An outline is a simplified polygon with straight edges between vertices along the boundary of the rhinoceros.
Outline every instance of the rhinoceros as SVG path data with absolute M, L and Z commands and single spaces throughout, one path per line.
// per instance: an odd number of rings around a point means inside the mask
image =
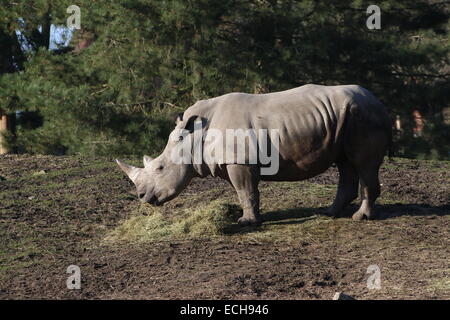
M 155 159 L 144 156 L 144 168 L 137 168 L 116 159 L 120 167 L 136 185 L 138 197 L 143 201 L 155 205 L 160 205 L 176 197 L 188 185 L 192 178 L 212 176 L 227 180 L 236 190 L 244 215 L 237 221 L 243 225 L 259 225 L 262 221 L 259 210 L 258 181 L 299 181 L 319 175 L 335 163 L 339 172 L 339 181 L 335 200 L 326 213 L 334 217 L 341 217 L 345 206 L 357 198 L 360 184 L 361 205 L 351 218 L 358 220 L 375 218 L 374 203 L 380 193 L 378 172 L 391 141 L 391 123 L 385 107 L 371 92 L 357 85 L 326 86 L 310 84 L 284 91 L 264 94 L 230 93 L 214 98 L 198 101 L 177 118 L 175 127 L 163 152 Z M 261 162 L 238 162 L 234 156 L 221 160 L 214 161 L 178 162 L 173 160 L 173 151 L 189 137 L 196 134 L 195 124 L 202 129 L 200 142 L 203 152 L 212 146 L 227 149 L 224 145 L 208 138 L 209 133 L 243 129 L 260 130 L 278 130 L 277 145 L 269 135 L 265 142 L 276 146 L 275 151 L 278 157 L 278 166 L 275 173 L 263 174 L 263 170 L 268 165 Z

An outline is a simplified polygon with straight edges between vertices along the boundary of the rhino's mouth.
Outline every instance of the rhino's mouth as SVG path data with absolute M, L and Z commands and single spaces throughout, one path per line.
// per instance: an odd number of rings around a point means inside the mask
M 158 199 L 154 194 L 148 201 L 149 204 L 157 206 L 160 206 L 164 203 L 159 201 L 158 200 Z
M 147 202 L 152 205 L 157 206 L 161 206 L 165 203 L 177 197 L 178 193 L 174 191 L 176 190 L 171 190 L 167 193 L 163 193 L 158 195 L 152 195 L 150 199 L 145 202 Z

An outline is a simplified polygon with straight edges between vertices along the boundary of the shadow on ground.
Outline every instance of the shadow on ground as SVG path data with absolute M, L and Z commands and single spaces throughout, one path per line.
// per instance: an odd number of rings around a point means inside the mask
M 385 204 L 376 206 L 377 213 L 376 220 L 384 220 L 404 216 L 429 216 L 436 215 L 441 216 L 446 215 L 450 215 L 450 204 L 439 206 L 433 206 L 426 204 Z M 319 215 L 327 216 L 326 211 L 327 207 L 323 207 L 309 208 L 291 208 L 282 210 L 272 211 L 262 214 L 263 222 L 266 225 L 290 225 L 301 224 L 314 219 Z M 226 229 L 225 233 L 230 234 L 241 234 L 250 233 L 259 229 L 259 227 L 253 227 L 249 226 L 243 227 L 237 224 L 233 224 Z M 349 218 L 358 210 L 358 205 L 352 204 L 345 208 L 341 218 Z M 242 210 L 237 208 L 235 209 L 242 213 Z
M 450 215 L 450 204 L 443 205 L 439 206 L 432 206 L 428 204 L 391 204 L 387 205 L 379 205 L 377 208 L 377 220 L 383 220 L 403 216 L 427 216 L 436 215 L 441 216 L 446 215 Z
M 282 210 L 272 211 L 262 214 L 262 217 L 264 225 L 290 225 L 301 224 L 311 220 L 315 219 L 318 214 L 322 214 L 325 210 L 324 206 L 319 208 L 294 208 L 286 209 Z M 245 234 L 260 230 L 260 226 L 241 226 L 236 223 L 227 227 L 224 231 L 227 234 Z M 242 215 L 242 210 L 240 210 L 240 211 Z
M 446 215 L 450 215 L 450 203 L 444 205 L 438 206 L 434 206 L 427 204 L 415 204 L 411 203 L 409 204 L 395 203 L 397 204 L 384 204 L 376 206 L 376 220 L 384 220 L 404 216 L 429 216 L 436 215 L 441 216 Z M 345 209 L 343 213 L 343 217 L 351 217 L 353 213 L 357 211 L 358 207 L 359 206 L 355 204 L 351 204 Z

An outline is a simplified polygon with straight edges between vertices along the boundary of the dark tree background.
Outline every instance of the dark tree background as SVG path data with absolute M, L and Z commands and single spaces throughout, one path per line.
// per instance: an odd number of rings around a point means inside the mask
M 449 1 L 409 0 L 370 1 L 216 0 L 81 0 L 75 2 L 62 0 L 17 1 L 0 1 L 0 109 L 17 114 L 17 131 L 6 136 L 11 147 L 20 152 L 36 153 L 129 154 L 152 154 L 162 150 L 168 134 L 174 125 L 173 116 L 198 100 L 235 91 L 255 93 L 278 91 L 309 83 L 324 84 L 359 84 L 370 90 L 387 105 L 393 120 L 399 115 L 402 122 L 402 131 L 396 133 L 394 148 L 397 155 L 427 158 L 448 158 L 450 150 L 449 124 L 445 122 L 443 110 L 449 107 L 450 78 L 449 57 Z M 69 46 L 50 49 L 51 26 L 64 25 L 69 15 L 66 10 L 73 3 L 81 8 L 81 30 L 76 30 Z M 381 9 L 381 30 L 370 30 L 366 27 L 367 7 L 376 3 Z M 413 137 L 414 120 L 412 114 L 416 109 L 426 118 L 422 136 Z

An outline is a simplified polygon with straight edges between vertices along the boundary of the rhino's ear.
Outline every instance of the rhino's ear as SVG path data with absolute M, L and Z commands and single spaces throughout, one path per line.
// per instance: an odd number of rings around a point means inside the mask
M 184 129 L 189 131 L 191 134 L 194 130 L 195 129 L 203 129 L 206 123 L 206 119 L 201 117 L 197 115 L 193 115 L 183 123 L 180 127 L 180 129 Z
M 138 172 L 142 169 L 126 164 L 125 162 L 121 161 L 118 159 L 116 159 L 116 161 L 119 166 L 127 175 L 135 184 L 137 176 L 140 173 Z
M 177 117 L 175 121 L 177 126 L 183 121 L 183 114 L 185 113 L 178 113 Z
M 144 155 L 143 159 L 144 167 L 149 167 L 151 162 L 152 160 L 153 162 L 153 158 L 150 157 L 146 155 Z

